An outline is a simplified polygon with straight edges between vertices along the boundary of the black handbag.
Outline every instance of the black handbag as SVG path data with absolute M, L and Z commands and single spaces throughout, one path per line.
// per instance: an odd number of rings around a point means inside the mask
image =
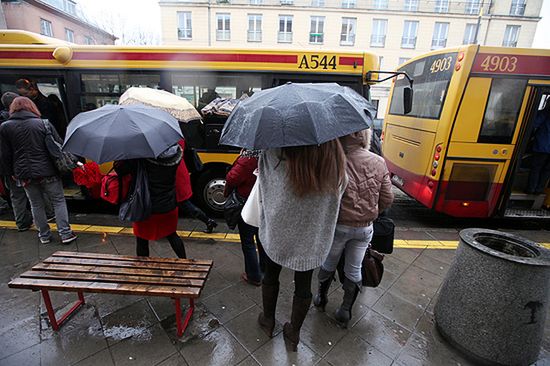
M 121 204 L 119 211 L 119 219 L 123 221 L 137 222 L 142 221 L 151 216 L 152 210 L 152 206 L 148 184 L 147 174 L 142 162 L 138 162 L 135 176 L 133 184 L 133 189 L 129 195 L 127 200 Z
M 395 230 L 395 225 L 392 219 L 386 216 L 379 216 L 373 223 L 373 237 L 371 243 L 372 248 L 378 252 L 387 254 L 391 254 L 393 251 L 394 234 Z
M 224 217 L 227 224 L 230 229 L 234 230 L 240 220 L 241 212 L 243 208 L 246 201 L 243 197 L 239 196 L 236 190 L 233 190 L 227 199 L 224 204 Z
M 42 120 L 45 128 L 46 133 L 45 140 L 45 144 L 51 159 L 53 160 L 55 166 L 60 173 L 71 172 L 75 167 L 76 169 L 78 159 L 72 154 L 62 150 L 62 144 L 57 141 L 53 134 L 52 129 L 48 120 Z

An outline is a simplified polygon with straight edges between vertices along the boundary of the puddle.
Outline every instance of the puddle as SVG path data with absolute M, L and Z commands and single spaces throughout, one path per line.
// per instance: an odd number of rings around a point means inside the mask
M 122 325 L 110 327 L 104 329 L 103 332 L 105 336 L 113 339 L 114 340 L 121 340 L 132 337 L 134 340 L 141 341 L 149 341 L 152 339 L 152 335 L 151 330 L 144 326 L 133 327 Z

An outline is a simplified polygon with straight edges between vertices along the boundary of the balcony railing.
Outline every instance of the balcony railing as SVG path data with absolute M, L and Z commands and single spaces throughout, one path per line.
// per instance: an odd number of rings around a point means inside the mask
M 278 32 L 278 42 L 281 43 L 292 43 L 292 32 Z
M 416 41 L 417 37 L 402 37 L 402 41 L 401 46 L 403 48 L 409 48 L 414 49 L 416 44 Z
M 371 44 L 370 42 L 371 47 L 384 47 L 385 43 L 385 39 L 387 37 L 384 35 L 380 35 L 372 34 L 371 37 Z
M 230 30 L 217 30 L 216 33 L 216 40 L 219 41 L 229 41 L 230 39 Z
M 340 45 L 345 46 L 353 46 L 355 42 L 355 34 L 341 34 L 341 38 Z
M 408 2 L 410 3 L 405 2 L 403 11 L 415 12 L 418 11 L 418 2 Z
M 525 12 L 526 4 L 522 3 L 512 3 L 512 5 L 510 11 L 510 15 L 513 16 L 523 16 Z
M 347 0 L 349 1 L 342 1 L 342 8 L 355 8 L 356 6 L 356 1 L 351 1 Z
M 178 39 L 192 39 L 192 29 L 178 28 Z
M 262 32 L 260 31 L 248 31 L 248 36 L 247 38 L 248 42 L 261 42 L 262 40 Z
M 310 33 L 310 37 L 309 42 L 315 44 L 322 44 L 324 39 L 324 33 Z
M 437 49 L 446 47 L 447 39 L 433 39 L 431 48 L 433 49 Z
M 283 5 L 292 5 L 294 4 L 294 0 L 280 0 L 280 4 Z
M 515 41 L 506 41 L 506 39 L 503 43 L 503 47 L 517 47 L 517 43 L 519 42 Z

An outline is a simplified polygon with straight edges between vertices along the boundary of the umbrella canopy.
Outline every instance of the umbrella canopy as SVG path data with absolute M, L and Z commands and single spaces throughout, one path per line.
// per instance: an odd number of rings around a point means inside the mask
M 242 147 L 249 149 L 264 149 L 291 146 L 315 145 L 371 127 L 376 111 L 375 107 L 368 101 L 350 88 L 341 86 L 335 83 L 303 84 L 286 83 L 287 84 L 258 92 L 246 100 L 239 103 L 227 120 L 220 139 L 220 144 Z
M 69 124 L 63 146 L 63 150 L 88 158 L 100 164 L 109 161 L 139 158 L 156 158 L 165 150 L 179 141 L 182 137 L 178 121 L 168 113 L 162 110 L 142 105 L 135 104 L 126 106 L 114 105 L 106 105 L 97 109 L 77 115 Z
M 188 100 L 163 90 L 141 87 L 130 87 L 119 99 L 119 105 L 142 104 L 165 110 L 181 122 L 188 122 L 192 120 L 196 120 L 201 118 L 200 114 Z

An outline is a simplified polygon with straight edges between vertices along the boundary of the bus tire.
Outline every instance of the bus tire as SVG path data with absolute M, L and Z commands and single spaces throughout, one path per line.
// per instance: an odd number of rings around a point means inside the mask
M 225 186 L 225 171 L 221 169 L 211 169 L 202 173 L 197 180 L 194 192 L 194 198 L 197 204 L 210 216 L 219 217 L 223 217 L 223 205 L 225 202 L 225 198 L 223 194 Z

